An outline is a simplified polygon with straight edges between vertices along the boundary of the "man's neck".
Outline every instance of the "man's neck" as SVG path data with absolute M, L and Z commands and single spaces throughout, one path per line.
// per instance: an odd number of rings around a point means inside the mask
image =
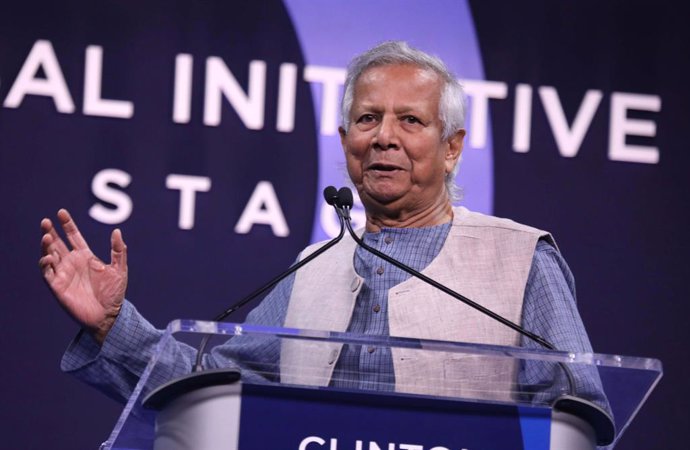
M 446 200 L 438 204 L 430 205 L 430 207 L 419 210 L 411 211 L 397 211 L 393 213 L 385 210 L 372 212 L 367 211 L 366 232 L 377 232 L 384 228 L 415 228 L 428 227 L 442 224 L 451 221 L 453 217 L 452 203 Z

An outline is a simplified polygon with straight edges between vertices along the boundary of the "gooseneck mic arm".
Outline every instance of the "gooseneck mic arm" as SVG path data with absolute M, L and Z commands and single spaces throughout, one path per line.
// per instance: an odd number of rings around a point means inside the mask
M 252 300 L 272 288 L 285 278 L 313 260 L 336 244 L 343 238 L 345 229 L 343 217 L 338 210 L 338 216 L 340 224 L 340 231 L 338 235 L 316 251 L 293 265 L 287 270 L 280 274 L 263 286 L 248 295 L 221 313 L 214 317 L 213 321 L 221 321 L 229 316 L 236 311 L 243 307 Z M 210 334 L 205 335 L 200 344 L 192 371 L 198 372 L 203 370 L 202 359 L 211 336 Z M 332 186 L 328 186 L 323 193 L 325 199 L 328 204 L 334 206 L 338 197 L 338 192 L 336 188 Z

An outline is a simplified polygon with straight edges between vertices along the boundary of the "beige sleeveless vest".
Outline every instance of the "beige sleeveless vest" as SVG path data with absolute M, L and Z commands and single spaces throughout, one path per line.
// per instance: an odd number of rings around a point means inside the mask
M 461 207 L 454 209 L 454 216 L 450 232 L 439 254 L 422 273 L 515 323 L 520 324 L 524 291 L 537 241 L 543 236 L 555 244 L 548 233 L 507 220 L 475 213 Z M 389 326 L 391 336 L 515 346 L 520 342 L 516 332 L 413 277 L 390 289 L 388 296 Z M 392 349 L 397 391 L 468 398 L 507 399 L 517 370 L 512 364 L 501 361 L 474 358 L 442 352 L 425 352 L 415 349 Z M 285 322 L 285 327 L 346 332 L 363 279 L 354 272 L 353 259 L 356 243 L 347 236 L 337 245 L 297 272 Z M 324 386 L 329 382 L 342 345 L 303 341 L 284 341 L 281 350 L 281 379 L 282 383 Z M 309 246 L 300 257 L 305 257 L 320 247 L 322 243 Z

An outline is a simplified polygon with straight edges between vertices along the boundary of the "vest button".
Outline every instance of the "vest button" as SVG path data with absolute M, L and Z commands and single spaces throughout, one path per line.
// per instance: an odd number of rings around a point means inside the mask
M 380 312 L 381 308 L 381 306 L 377 304 L 373 307 L 373 311 L 377 313 Z
M 376 348 L 374 347 L 368 347 L 367 350 L 368 354 L 369 352 L 370 354 L 375 352 Z
M 384 273 L 384 269 L 381 265 L 381 267 L 379 267 L 376 271 L 377 274 L 382 275 Z

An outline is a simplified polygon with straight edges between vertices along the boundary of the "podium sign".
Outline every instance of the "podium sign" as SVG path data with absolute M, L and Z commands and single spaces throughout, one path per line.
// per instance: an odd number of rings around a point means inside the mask
M 518 449 L 533 450 L 591 448 L 603 437 L 613 447 L 662 375 L 661 363 L 654 359 L 520 349 L 520 348 L 319 331 L 262 327 L 258 326 L 181 320 L 170 324 L 103 449 L 202 449 L 389 450 L 435 450 Z M 344 344 L 391 350 L 404 349 L 407 355 L 419 353 L 420 361 L 451 361 L 452 370 L 407 384 L 397 379 L 394 384 L 376 383 L 357 389 L 339 387 L 335 372 L 322 377 L 323 367 L 299 367 L 308 357 L 286 361 L 284 349 L 312 351 L 321 347 L 340 349 Z M 171 358 L 181 346 L 198 346 L 202 337 L 211 334 L 214 348 L 205 363 L 212 365 L 225 360 L 226 365 L 187 375 L 172 371 Z M 614 430 L 596 423 L 598 415 L 562 412 L 557 400 L 574 396 L 579 395 L 613 418 Z M 553 379 L 527 385 L 520 374 L 528 367 L 537 365 L 546 373 L 554 373 Z M 514 380 L 486 377 L 486 367 L 503 367 L 507 362 L 518 369 Z M 582 389 L 581 376 L 597 388 L 595 393 Z M 563 371 L 574 374 L 575 383 L 564 383 Z M 284 372 L 301 375 L 289 377 L 290 384 L 285 382 Z M 224 358 L 213 356 L 218 351 Z M 261 352 L 246 351 L 261 348 Z

